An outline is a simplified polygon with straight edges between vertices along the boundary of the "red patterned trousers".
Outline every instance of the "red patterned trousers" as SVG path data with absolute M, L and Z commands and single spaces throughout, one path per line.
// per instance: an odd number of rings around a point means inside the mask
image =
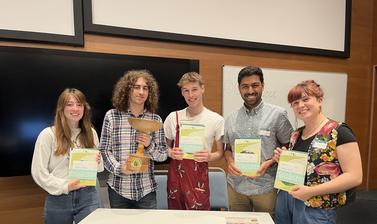
M 172 159 L 169 164 L 167 185 L 168 205 L 168 209 L 187 210 L 210 210 L 209 194 L 210 196 L 208 173 L 208 162 L 197 162 L 193 160 L 183 159 L 185 160 L 176 160 Z

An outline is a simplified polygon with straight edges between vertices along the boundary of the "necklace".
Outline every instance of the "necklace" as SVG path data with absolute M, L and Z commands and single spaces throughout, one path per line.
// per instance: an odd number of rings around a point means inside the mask
M 302 139 L 305 139 L 303 140 L 310 138 L 314 133 L 318 132 L 318 130 L 327 118 L 325 116 L 320 123 L 318 124 L 320 125 L 314 126 L 316 127 L 312 129 L 305 134 L 304 135 L 304 131 L 307 129 L 305 127 L 302 133 Z
M 79 148 L 80 146 L 79 137 L 80 133 L 78 133 L 74 139 L 71 139 L 72 143 L 73 143 L 73 147 L 75 148 Z

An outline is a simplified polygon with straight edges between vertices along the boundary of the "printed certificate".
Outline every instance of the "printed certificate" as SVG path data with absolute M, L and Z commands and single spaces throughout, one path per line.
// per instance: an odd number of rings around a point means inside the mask
M 205 149 L 204 143 L 205 133 L 205 126 L 201 124 L 183 123 L 180 126 L 179 146 L 181 150 L 182 150 L 184 154 L 183 158 L 186 159 L 193 159 L 193 155 L 196 151 Z
M 259 224 L 258 219 L 257 217 L 226 217 L 226 224 Z
M 293 185 L 300 185 L 304 184 L 306 172 L 307 164 L 307 158 L 308 154 L 306 152 L 292 151 L 288 150 L 284 150 L 280 155 L 274 187 L 286 191 L 290 191 Z
M 69 169 L 69 173 L 68 177 L 70 180 L 75 179 L 80 179 L 80 184 L 86 186 L 95 186 L 96 184 L 97 172 L 97 168 L 98 164 L 96 160 L 96 156 L 98 152 L 98 150 L 92 149 L 82 149 L 77 148 L 72 150 L 70 154 Z
M 260 166 L 261 156 L 261 140 L 259 139 L 236 139 L 235 142 L 235 150 L 234 159 L 236 167 L 240 169 L 241 170 L 243 175 L 250 176 L 256 176 L 256 173 Z

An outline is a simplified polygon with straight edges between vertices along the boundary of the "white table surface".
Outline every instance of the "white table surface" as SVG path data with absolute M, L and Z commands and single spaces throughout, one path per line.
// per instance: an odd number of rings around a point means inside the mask
M 247 224 L 274 224 L 274 223 L 271 217 L 268 213 L 250 212 L 240 212 L 218 211 L 206 211 L 184 210 L 154 210 L 132 209 L 119 209 L 99 208 L 92 213 L 79 223 L 82 224 L 119 224 L 126 223 L 149 224 L 158 223 L 165 224 L 223 224 L 230 223 L 234 224 L 238 223 Z M 233 219 L 233 223 L 229 221 Z

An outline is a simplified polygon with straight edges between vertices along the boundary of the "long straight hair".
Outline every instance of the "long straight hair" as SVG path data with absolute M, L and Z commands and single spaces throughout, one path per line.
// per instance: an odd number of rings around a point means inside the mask
M 79 122 L 79 128 L 81 128 L 81 131 L 78 137 L 79 142 L 81 147 L 86 148 L 91 148 L 95 147 L 93 133 L 92 128 L 93 126 L 91 120 L 90 111 L 90 107 L 88 103 L 84 94 L 80 90 L 73 88 L 66 88 L 60 95 L 58 99 L 57 104 L 54 121 L 55 135 L 56 141 L 56 145 L 55 156 L 66 154 L 74 145 L 71 139 L 72 135 L 72 132 L 68 124 L 67 119 L 64 114 L 64 109 L 67 104 L 69 100 L 70 96 L 74 97 L 78 102 L 84 104 L 84 113 L 82 118 Z

